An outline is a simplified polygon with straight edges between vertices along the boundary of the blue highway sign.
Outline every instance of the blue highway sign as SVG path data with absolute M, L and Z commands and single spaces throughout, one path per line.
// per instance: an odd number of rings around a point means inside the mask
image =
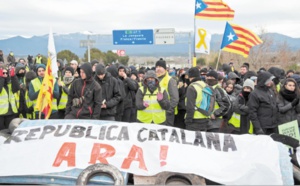
M 113 30 L 113 44 L 116 45 L 152 45 L 153 43 L 154 38 L 152 29 L 147 29 L 143 30 Z

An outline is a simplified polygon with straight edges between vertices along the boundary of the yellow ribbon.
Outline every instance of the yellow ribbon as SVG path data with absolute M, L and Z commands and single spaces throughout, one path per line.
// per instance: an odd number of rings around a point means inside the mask
M 198 34 L 200 39 L 196 46 L 196 48 L 198 48 L 199 49 L 203 44 L 206 51 L 207 50 L 207 46 L 205 42 L 205 38 L 207 33 L 206 34 L 206 30 L 201 28 L 202 29 L 198 29 Z

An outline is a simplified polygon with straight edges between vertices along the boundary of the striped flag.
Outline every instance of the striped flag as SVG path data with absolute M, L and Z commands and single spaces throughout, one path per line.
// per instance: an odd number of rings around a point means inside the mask
M 242 27 L 235 24 L 229 24 L 227 21 L 225 29 L 221 46 L 221 49 L 224 51 L 235 53 L 242 55 L 246 58 L 248 57 L 251 48 L 262 43 L 262 40 L 254 33 L 248 29 Z
M 54 90 L 54 78 L 52 72 L 52 64 L 55 63 L 56 65 L 56 53 L 55 49 L 53 35 L 51 30 L 49 34 L 48 45 L 48 57 L 45 75 L 43 79 L 43 80 L 39 94 L 37 99 L 37 103 L 36 107 L 40 112 L 44 114 L 46 120 L 50 117 L 52 110 L 53 88 Z
M 221 0 L 196 0 L 195 7 L 195 18 L 209 20 L 233 20 L 235 12 L 235 11 L 231 9 L 228 5 Z

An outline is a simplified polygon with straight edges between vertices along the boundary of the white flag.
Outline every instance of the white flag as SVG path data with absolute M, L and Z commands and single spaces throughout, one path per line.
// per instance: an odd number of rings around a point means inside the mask
M 48 41 L 48 57 L 50 57 L 51 61 L 52 73 L 54 77 L 58 77 L 58 72 L 57 59 L 55 47 L 53 33 L 52 34 L 52 29 L 50 28 L 49 36 Z
M 209 54 L 210 52 L 210 47 L 211 35 L 210 33 L 205 30 L 207 29 L 196 27 L 195 32 L 195 53 L 200 53 Z

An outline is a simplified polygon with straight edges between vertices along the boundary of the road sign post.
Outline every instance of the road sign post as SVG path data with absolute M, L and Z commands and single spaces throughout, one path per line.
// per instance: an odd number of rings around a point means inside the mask
M 113 30 L 113 44 L 116 45 L 152 45 L 153 43 L 153 30 L 151 29 L 148 29 L 144 30 Z

